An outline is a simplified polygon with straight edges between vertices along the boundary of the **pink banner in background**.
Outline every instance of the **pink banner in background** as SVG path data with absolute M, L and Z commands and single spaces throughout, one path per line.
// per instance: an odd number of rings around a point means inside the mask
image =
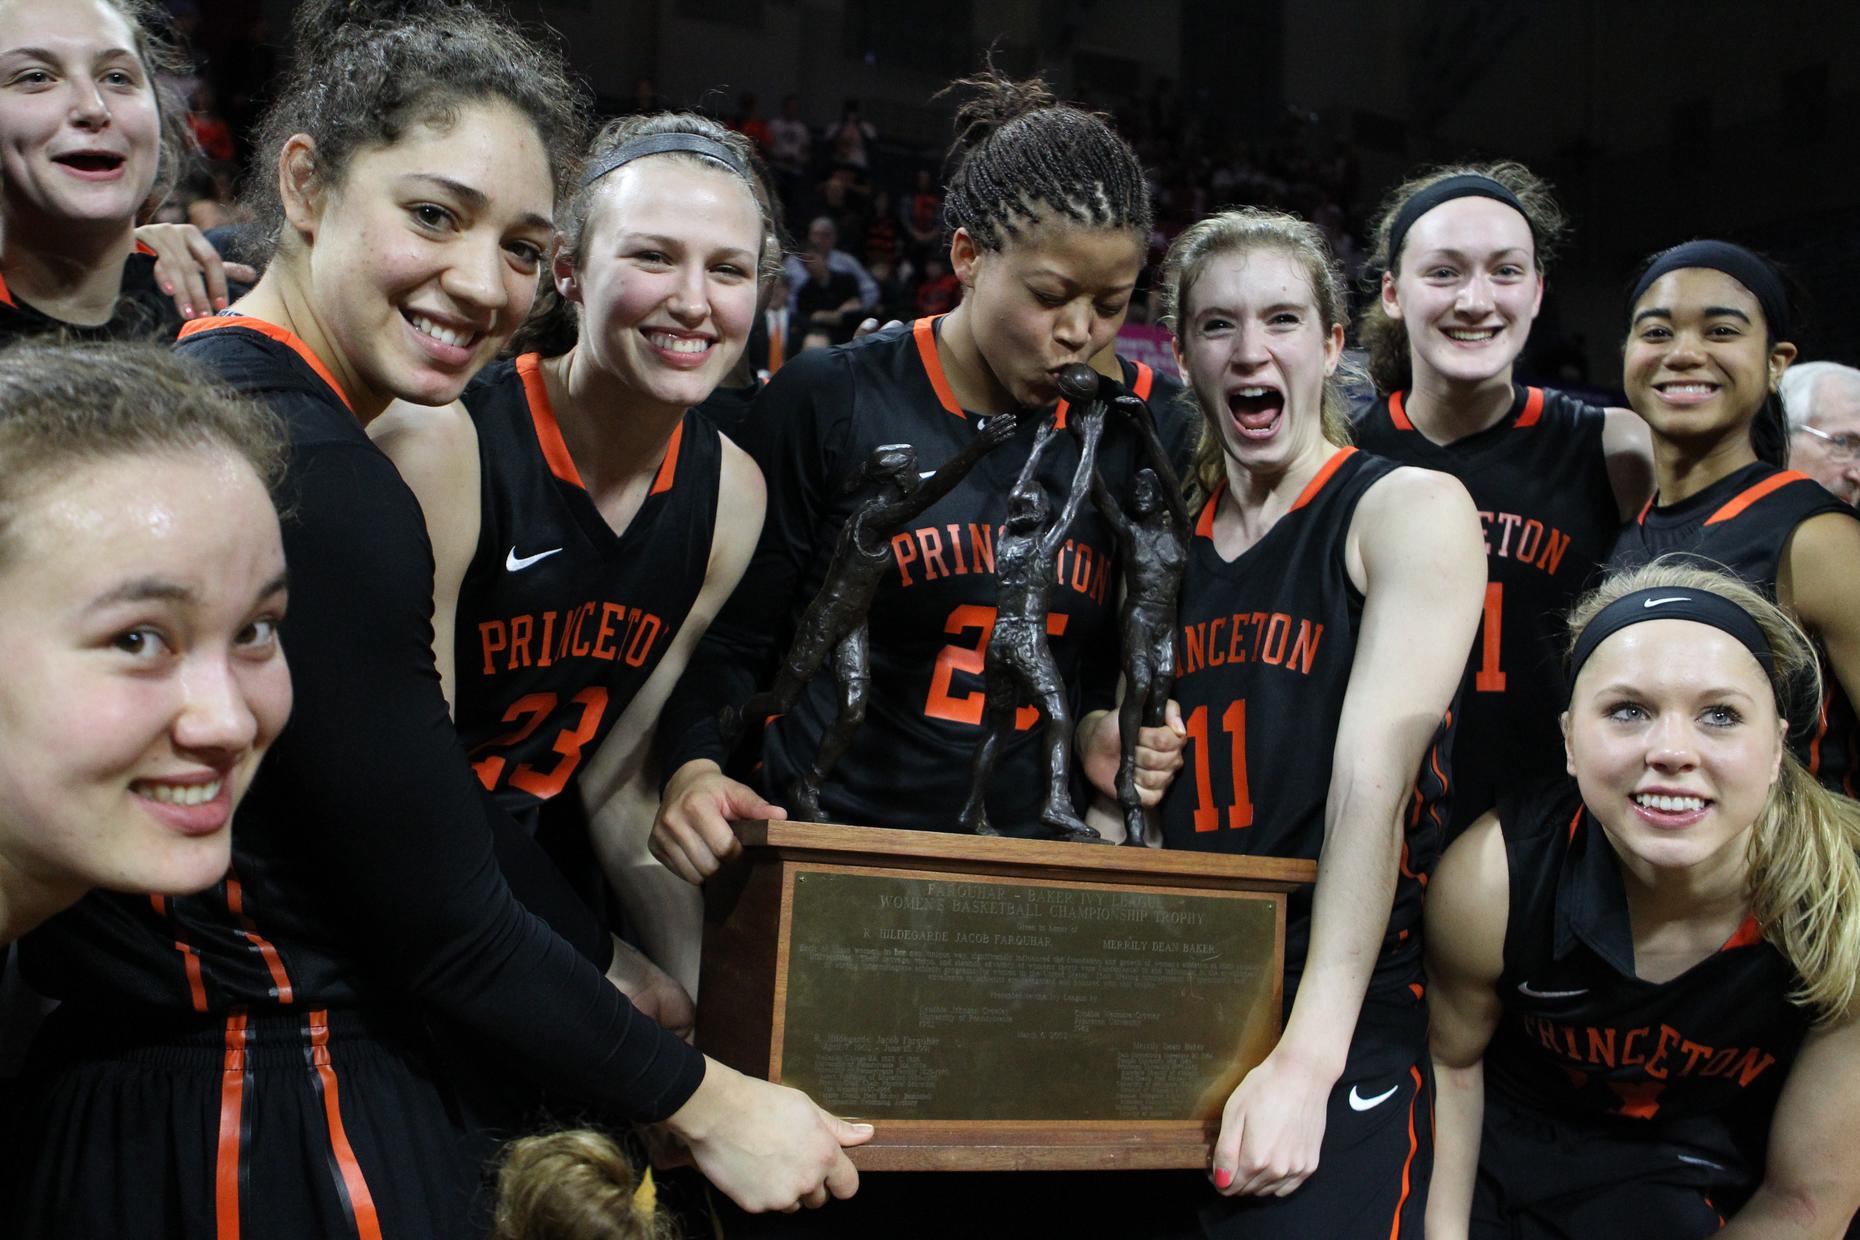
M 1147 364 L 1160 374 L 1173 378 L 1180 378 L 1172 353 L 1170 332 L 1158 326 L 1126 323 L 1118 332 L 1115 351 L 1121 356 L 1132 361 Z

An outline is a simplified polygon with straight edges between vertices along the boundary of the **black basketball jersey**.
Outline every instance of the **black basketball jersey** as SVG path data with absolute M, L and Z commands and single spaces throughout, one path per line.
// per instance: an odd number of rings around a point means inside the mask
M 1683 1142 L 1711 1162 L 1760 1174 L 1770 1115 L 1811 1022 L 1811 1013 L 1786 999 L 1799 980 L 1784 956 L 1764 939 L 1750 918 L 1715 953 L 1667 983 L 1646 982 L 1636 975 L 1631 927 L 1617 858 L 1601 827 L 1583 806 L 1573 780 L 1547 781 L 1503 797 L 1498 811 L 1509 860 L 1510 906 L 1499 991 L 1504 1010 L 1484 1058 L 1486 1086 L 1495 1097 L 1547 1119 Z
M 488 367 L 462 396 L 478 432 L 482 485 L 480 541 L 461 586 L 456 617 L 456 724 L 482 785 L 519 817 L 561 791 L 659 665 L 703 585 L 708 567 L 719 497 L 722 450 L 719 432 L 697 411 L 687 411 L 672 436 L 647 496 L 623 533 L 616 534 L 589 495 L 563 441 L 534 353 Z
M 1805 520 L 1830 512 L 1854 518 L 1854 511 L 1805 474 L 1755 461 L 1681 502 L 1661 507 L 1657 495 L 1648 501 L 1635 521 L 1622 528 L 1606 567 L 1611 572 L 1638 567 L 1663 554 L 1682 553 L 1712 568 L 1729 571 L 1774 599 L 1781 558 L 1792 531 Z M 1790 739 L 1793 750 L 1819 782 L 1848 796 L 1860 796 L 1860 725 L 1853 707 L 1822 655 L 1826 694 L 1815 726 L 1797 731 Z
M 951 831 L 968 790 L 972 755 L 984 732 L 983 667 L 996 616 L 995 544 L 1009 491 L 1026 460 L 1040 417 L 1026 414 L 1015 439 L 983 458 L 952 492 L 891 536 L 892 560 L 869 610 L 870 689 L 863 727 L 821 787 L 822 810 L 837 822 Z M 842 524 L 867 496 L 846 483 L 880 444 L 911 443 L 925 477 L 958 454 L 976 433 L 979 418 L 958 405 L 938 359 L 934 318 L 827 350 L 807 351 L 787 363 L 766 388 L 743 433 L 769 481 L 769 512 L 754 564 L 705 641 L 721 662 L 750 667 L 764 688 L 806 604 L 818 593 Z M 1049 647 L 1077 711 L 1112 704 L 1119 665 L 1115 650 L 1116 560 L 1114 535 L 1087 498 L 1059 552 L 1047 626 Z M 822 669 L 790 710 L 763 730 L 757 778 L 776 797 L 808 766 L 838 709 L 839 690 L 830 669 Z M 1006 834 L 1035 833 L 1046 775 L 1035 708 L 1024 707 L 1001 754 L 988 799 L 991 821 Z M 1113 414 L 1101 442 L 1099 468 L 1113 489 L 1124 487 L 1143 457 L 1135 432 Z M 1037 470 L 1053 513 L 1060 511 L 1080 456 L 1076 436 L 1055 435 Z M 1166 446 L 1183 438 L 1186 419 L 1175 413 L 1162 429 Z
M 1336 736 L 1355 654 L 1364 599 L 1349 578 L 1344 552 L 1351 520 L 1364 493 L 1399 466 L 1351 447 L 1336 452 L 1284 515 L 1256 544 L 1228 563 L 1216 550 L 1211 536 L 1217 505 L 1231 501 L 1221 486 L 1202 508 L 1193 538 L 1178 615 L 1180 635 L 1175 691 L 1188 732 L 1187 765 L 1169 788 L 1159 811 L 1167 847 L 1316 860 L 1322 845 Z M 1373 986 L 1418 979 L 1421 891 L 1439 853 L 1448 815 L 1450 710 L 1420 764 L 1406 810 L 1407 830 L 1395 900 Z M 1312 894 L 1295 892 L 1288 908 L 1285 1002 L 1289 1010 L 1308 944 Z
M 1605 557 L 1621 524 L 1601 442 L 1606 413 L 1554 390 L 1518 386 L 1508 415 L 1492 427 L 1446 445 L 1435 444 L 1419 431 L 1404 412 L 1402 392 L 1380 400 L 1368 409 L 1357 426 L 1357 440 L 1365 449 L 1394 460 L 1448 473 L 1462 481 L 1480 513 L 1488 559 L 1485 606 L 1460 693 L 1461 726 L 1456 730 L 1451 838 L 1493 806 L 1499 788 L 1563 771 L 1563 748 L 1557 717 L 1567 697 L 1560 655 L 1566 642 L 1562 619 Z
M 0 276 L 0 345 L 12 339 L 43 335 L 56 335 L 63 338 L 102 341 L 121 340 L 172 341 L 184 322 L 171 297 L 160 290 L 153 275 L 156 262 L 153 251 L 141 245 L 125 259 L 121 289 L 113 317 L 102 325 L 88 326 L 66 323 L 17 298 Z

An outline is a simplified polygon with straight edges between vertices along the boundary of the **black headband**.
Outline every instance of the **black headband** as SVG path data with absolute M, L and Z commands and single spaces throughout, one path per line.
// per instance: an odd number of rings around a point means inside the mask
M 1603 641 L 1621 630 L 1644 621 L 1674 619 L 1702 623 L 1729 634 L 1743 645 L 1763 668 L 1768 678 L 1774 683 L 1774 657 L 1760 626 L 1746 611 L 1718 594 L 1686 587 L 1642 589 L 1628 594 L 1604 607 L 1584 629 L 1571 654 L 1568 680 L 1572 690 L 1581 668 Z
M 625 164 L 644 157 L 666 153 L 689 153 L 711 158 L 725 165 L 746 181 L 750 180 L 749 168 L 738 154 L 722 143 L 702 135 L 687 133 L 659 133 L 629 139 L 587 169 L 581 178 L 581 187 L 585 188 Z
M 1489 198 L 1509 206 L 1524 217 L 1535 238 L 1535 228 L 1515 194 L 1500 182 L 1481 174 L 1461 174 L 1445 178 L 1417 192 L 1404 202 L 1391 225 L 1388 258 L 1389 270 L 1393 271 L 1398 263 L 1406 233 L 1421 216 L 1450 200 L 1473 196 Z
M 1757 300 L 1764 314 L 1771 339 L 1787 340 L 1789 332 L 1789 300 L 1781 278 L 1773 266 L 1752 251 L 1728 242 L 1709 240 L 1696 240 L 1670 248 L 1654 256 L 1636 284 L 1629 299 L 1629 313 L 1655 281 L 1674 270 L 1689 268 L 1702 268 L 1720 271 L 1743 285 Z

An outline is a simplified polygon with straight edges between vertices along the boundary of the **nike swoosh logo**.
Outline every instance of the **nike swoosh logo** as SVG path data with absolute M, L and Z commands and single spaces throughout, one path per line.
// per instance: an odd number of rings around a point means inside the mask
M 1543 991 L 1532 988 L 1529 983 L 1520 981 L 1517 988 L 1520 993 L 1528 997 L 1539 999 L 1560 999 L 1577 997 L 1588 993 L 1588 988 L 1552 991 Z
M 1643 610 L 1674 602 L 1683 602 L 1689 600 L 1683 596 L 1660 598 L 1643 600 Z
M 1727 1169 L 1720 1163 L 1703 1158 L 1680 1153 L 1675 1155 L 1680 1161 L 1718 1171 L 1723 1171 Z
M 1369 1098 L 1365 1098 L 1360 1095 L 1358 1086 L 1353 1085 L 1348 1098 L 1349 1105 L 1354 1111 L 1363 1112 L 1370 1110 L 1385 1102 L 1397 1092 L 1399 1085 L 1393 1086 L 1381 1093 Z
M 508 572 L 517 572 L 527 568 L 542 560 L 559 553 L 565 549 L 560 547 L 552 549 L 526 557 L 518 558 L 514 544 L 507 555 L 506 568 Z

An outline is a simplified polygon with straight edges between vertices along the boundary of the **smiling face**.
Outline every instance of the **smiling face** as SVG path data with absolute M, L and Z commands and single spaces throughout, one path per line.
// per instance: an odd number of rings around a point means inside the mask
M 1399 275 L 1384 273 L 1381 302 L 1388 316 L 1405 324 L 1416 387 L 1432 382 L 1479 383 L 1509 377 L 1512 365 L 1524 347 L 1541 304 L 1543 285 L 1535 267 L 1534 242 L 1529 222 L 1509 205 L 1482 196 L 1451 199 L 1420 216 L 1407 233 L 1397 262 Z
M 5 0 L 0 5 L 0 188 L 8 221 L 70 226 L 88 224 L 128 229 L 154 183 L 159 159 L 159 116 L 148 72 L 135 52 L 135 35 L 120 12 L 101 0 Z
M 291 707 L 291 684 L 276 632 L 284 607 L 284 560 L 277 519 L 266 490 L 247 463 L 223 450 L 204 449 L 87 464 L 36 490 L 9 530 L 0 580 L 0 641 L 9 654 L 9 671 L 0 686 L 0 843 L 7 868 L 54 892 L 100 886 L 126 891 L 184 893 L 216 883 L 230 863 L 230 819 L 266 748 L 283 726 Z
M 357 151 L 338 185 L 290 190 L 295 168 L 314 167 L 314 150 L 294 139 L 283 153 L 286 213 L 292 229 L 309 234 L 308 297 L 318 339 L 300 331 L 335 374 L 359 413 L 369 418 L 396 397 L 419 405 L 443 405 L 456 398 L 469 378 L 502 348 L 530 310 L 551 231 L 553 183 L 544 149 L 533 124 L 507 105 L 460 105 L 450 125 L 415 124 L 396 143 Z
M 1326 326 L 1318 307 L 1309 272 L 1297 257 L 1276 246 L 1222 253 L 1206 261 L 1187 294 L 1176 339 L 1177 358 L 1213 433 L 1219 438 L 1229 470 L 1280 473 L 1324 446 L 1322 411 L 1325 380 L 1338 363 L 1343 345 L 1342 325 Z
M 1081 228 L 1040 221 L 993 252 L 979 247 L 965 230 L 959 229 L 951 244 L 951 267 L 967 291 L 962 306 L 993 386 L 994 413 L 1011 407 L 1044 408 L 1058 400 L 1057 373 L 1064 365 L 1086 361 L 1110 344 L 1123 322 L 1143 259 L 1142 243 L 1135 233 L 1126 230 Z
M 1793 344 L 1767 341 L 1768 329 L 1759 303 L 1746 287 L 1725 273 L 1705 268 L 1680 268 L 1656 279 L 1633 306 L 1623 365 L 1623 383 L 1630 404 L 1660 439 L 1682 444 L 1707 446 L 1729 439 L 1747 443 L 1750 424 L 1796 353 Z
M 1632 625 L 1605 640 L 1582 667 L 1563 722 L 1569 771 L 1577 778 L 1584 800 L 1627 865 L 1652 870 L 1739 863 L 1750 830 L 1779 774 L 1785 733 L 1767 676 L 1755 658 L 1732 636 L 1714 627 L 1688 620 L 1653 620 Z
M 583 309 L 579 348 L 603 371 L 619 377 L 628 388 L 655 404 L 680 410 L 700 403 L 724 380 L 744 349 L 756 312 L 758 256 L 764 232 L 759 208 L 746 182 L 734 173 L 677 156 L 661 155 L 637 160 L 608 175 L 584 233 L 578 260 L 557 259 L 557 289 Z

